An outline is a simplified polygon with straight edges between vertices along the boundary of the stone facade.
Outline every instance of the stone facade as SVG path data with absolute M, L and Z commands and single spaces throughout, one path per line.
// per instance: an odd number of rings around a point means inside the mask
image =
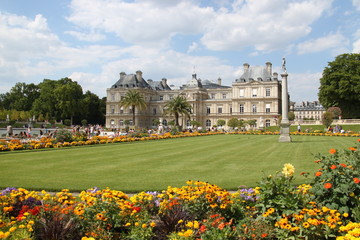
M 317 101 L 310 102 L 306 101 L 307 102 L 302 102 L 299 104 L 294 106 L 295 121 L 310 120 L 321 120 L 322 118 L 322 116 L 325 112 L 326 111 L 324 107 Z
M 120 73 L 120 78 L 112 87 L 107 89 L 106 118 L 106 128 L 125 128 L 124 121 L 132 119 L 131 110 L 119 107 L 119 102 L 129 89 L 136 89 L 142 93 L 147 104 L 146 110 L 140 111 L 136 108 L 136 126 L 143 128 L 154 128 L 153 123 L 154 119 L 161 119 L 166 127 L 169 121 L 175 119 L 171 116 L 163 116 L 163 109 L 166 102 L 170 100 L 175 96 L 180 95 L 184 96 L 192 106 L 192 111 L 190 119 L 180 118 L 179 121 L 183 127 L 190 127 L 190 121 L 193 120 L 200 122 L 203 128 L 210 128 L 218 123 L 216 122 L 221 119 L 227 121 L 232 118 L 236 118 L 246 120 L 256 120 L 258 124 L 254 127 L 263 127 L 276 125 L 278 117 L 281 115 L 281 82 L 278 78 L 278 73 L 272 73 L 272 64 L 267 62 L 265 66 L 258 66 L 250 67 L 249 64 L 244 64 L 244 72 L 242 76 L 234 81 L 231 86 L 222 86 L 220 77 L 216 82 L 198 79 L 196 74 L 194 73 L 189 81 L 183 86 L 176 88 L 168 86 L 167 81 L 165 78 L 160 81 L 144 80 L 141 71 L 137 71 L 136 74 L 130 74 Z

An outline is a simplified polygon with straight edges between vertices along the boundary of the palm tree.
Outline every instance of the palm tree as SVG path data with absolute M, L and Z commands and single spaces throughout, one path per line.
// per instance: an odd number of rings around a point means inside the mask
M 180 115 L 184 115 L 188 117 L 190 117 L 191 109 L 192 108 L 190 104 L 187 102 L 185 98 L 179 95 L 175 97 L 169 101 L 164 105 L 164 114 L 174 115 L 175 119 L 175 126 L 178 127 L 179 127 L 179 117 Z
M 147 105 L 144 99 L 144 98 L 140 92 L 136 90 L 129 90 L 121 100 L 119 104 L 120 104 L 121 107 L 125 107 L 126 108 L 131 107 L 131 109 L 133 117 L 133 124 L 135 127 L 135 108 L 138 107 L 140 111 L 146 109 Z

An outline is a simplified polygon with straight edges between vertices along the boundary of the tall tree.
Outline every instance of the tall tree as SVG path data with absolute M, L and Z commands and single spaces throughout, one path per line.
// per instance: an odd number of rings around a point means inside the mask
M 11 109 L 19 111 L 30 111 L 34 102 L 39 96 L 40 95 L 39 90 L 39 86 L 32 83 L 30 84 L 23 83 L 17 82 L 15 86 L 11 88 L 10 92 L 7 93 L 2 95 L 2 100 L 5 108 L 10 110 Z
M 83 97 L 83 107 L 84 111 L 82 115 L 80 116 L 84 119 L 79 119 L 81 120 L 86 119 L 88 123 L 92 123 L 93 124 L 97 123 L 102 124 L 105 122 L 104 112 L 102 112 L 103 108 L 103 100 L 101 99 L 95 94 L 87 90 Z
M 37 115 L 42 114 L 49 117 L 50 118 L 45 120 L 55 119 L 60 120 L 60 114 L 58 110 L 56 105 L 57 101 L 54 95 L 55 90 L 59 84 L 58 80 L 54 80 L 44 79 L 39 85 L 40 91 L 40 95 L 35 101 L 32 109 L 36 116 Z
M 179 119 L 180 115 L 190 117 L 191 109 L 192 108 L 191 106 L 186 100 L 183 96 L 178 95 L 169 101 L 164 105 L 164 114 L 174 115 L 175 119 L 175 126 L 179 127 Z
M 121 100 L 119 105 L 126 108 L 131 107 L 133 122 L 134 127 L 135 125 L 135 109 L 138 108 L 140 109 L 138 110 L 142 110 L 146 109 L 147 105 L 142 94 L 139 91 L 130 89 Z
M 344 118 L 360 118 L 360 53 L 354 53 L 352 54 L 343 54 L 336 57 L 334 61 L 328 63 L 328 66 L 324 69 L 322 78 L 320 79 L 319 100 L 322 105 L 327 108 L 336 106 L 341 108 Z
M 61 113 L 61 117 L 64 118 L 70 118 L 71 122 L 72 125 L 73 123 L 73 119 L 75 115 L 76 114 L 80 114 L 82 110 L 81 102 L 83 94 L 82 88 L 76 81 L 72 81 L 72 80 L 68 78 L 64 78 L 59 80 L 59 84 L 56 88 L 54 92 L 54 95 L 57 101 L 56 105 Z

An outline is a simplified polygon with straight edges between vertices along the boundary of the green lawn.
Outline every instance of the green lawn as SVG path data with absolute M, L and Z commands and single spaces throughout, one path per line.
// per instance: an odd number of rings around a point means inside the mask
M 213 136 L 192 137 L 162 140 L 75 147 L 49 150 L 8 152 L 0 153 L 0 188 L 11 187 L 23 187 L 29 189 L 56 191 L 66 187 L 74 192 L 96 186 L 100 188 L 108 187 L 126 192 L 135 192 L 147 190 L 162 190 L 169 186 L 183 186 L 188 179 L 211 182 L 232 191 L 242 184 L 248 187 L 254 187 L 264 174 L 272 174 L 281 170 L 284 163 L 291 163 L 296 167 L 297 183 L 305 182 L 304 178 L 298 175 L 302 172 L 308 172 L 313 173 L 318 167 L 314 162 L 314 155 L 318 153 L 328 154 L 330 148 L 342 149 L 354 146 L 357 138 L 349 137 L 293 136 L 293 143 L 278 143 L 279 136 L 261 135 L 217 135 Z

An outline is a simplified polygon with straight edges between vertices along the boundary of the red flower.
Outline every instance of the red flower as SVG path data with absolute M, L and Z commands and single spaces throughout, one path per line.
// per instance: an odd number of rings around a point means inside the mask
M 141 207 L 133 207 L 132 210 L 136 212 L 140 212 L 141 211 Z
M 341 163 L 340 165 L 345 168 L 348 166 L 346 165 Z
M 335 169 L 337 168 L 336 165 L 331 165 L 331 167 L 330 168 L 334 170 Z
M 321 176 L 322 174 L 322 172 L 317 172 L 316 171 L 315 176 Z
M 357 184 L 359 184 L 360 183 L 360 179 L 358 178 L 353 178 L 354 182 Z
M 330 149 L 329 152 L 331 154 L 335 154 L 337 152 L 336 149 Z
M 260 236 L 263 238 L 267 237 L 268 234 L 266 233 L 264 233 Z
M 357 149 L 353 147 L 349 147 L 348 149 L 352 151 L 356 151 Z
M 202 233 L 206 231 L 206 226 L 204 225 L 203 224 L 200 228 L 200 232 L 202 232 Z
M 360 142 L 360 139 L 356 140 L 359 142 Z
M 328 189 L 332 188 L 332 184 L 330 183 L 325 183 L 324 186 L 324 188 Z

